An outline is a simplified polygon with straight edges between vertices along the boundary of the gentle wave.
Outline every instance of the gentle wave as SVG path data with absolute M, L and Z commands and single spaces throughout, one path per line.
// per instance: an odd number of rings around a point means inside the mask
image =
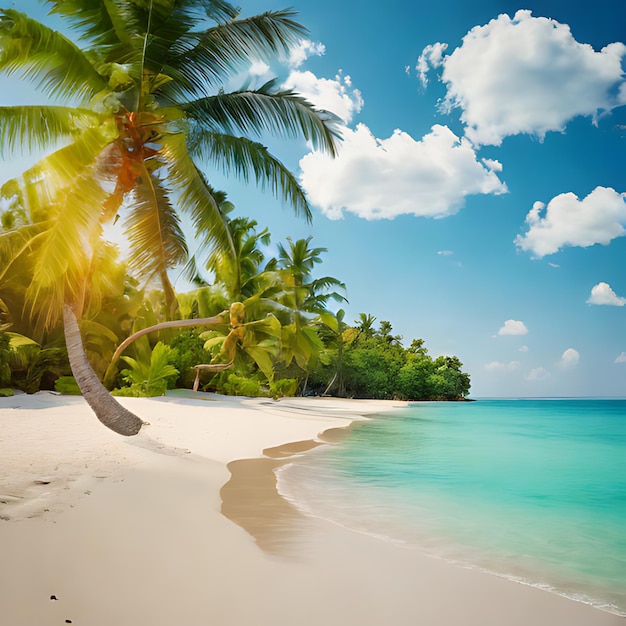
M 415 547 L 433 556 L 553 592 L 619 614 L 626 615 L 626 532 L 622 529 L 626 511 L 626 461 L 622 458 L 626 443 L 626 401 L 579 401 L 563 400 L 510 402 L 497 400 L 466 405 L 423 404 L 358 425 L 344 442 L 316 449 L 277 471 L 279 492 L 306 513 L 382 539 Z

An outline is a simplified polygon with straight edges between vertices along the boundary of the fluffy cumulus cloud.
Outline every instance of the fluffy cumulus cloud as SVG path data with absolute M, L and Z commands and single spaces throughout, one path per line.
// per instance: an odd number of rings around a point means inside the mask
M 570 369 L 576 366 L 580 360 L 580 356 L 578 351 L 572 348 L 567 348 L 563 353 L 559 364 L 561 368 L 566 369 Z
M 515 243 L 520 249 L 532 252 L 537 258 L 554 253 L 566 246 L 588 247 L 597 244 L 608 245 L 612 239 L 626 234 L 624 226 L 626 222 L 626 194 L 617 192 L 613 189 L 598 186 L 590 194 L 581 200 L 573 193 L 564 193 L 554 197 L 547 205 L 537 201 L 526 217 L 526 222 L 529 228 L 526 234 L 517 236 Z
M 619 356 L 615 359 L 615 363 L 626 363 L 626 352 L 621 352 Z
M 528 329 L 522 321 L 510 319 L 505 321 L 504 325 L 500 328 L 497 334 L 501 336 L 510 335 L 525 335 L 528 333 Z
M 428 67 L 443 67 L 442 78 L 447 87 L 447 94 L 441 106 L 446 112 L 459 106 L 468 138 L 480 145 L 499 145 L 504 137 L 524 133 L 542 137 L 549 131 L 562 131 L 570 119 L 579 116 L 596 116 L 626 103 L 626 92 L 621 63 L 626 54 L 626 44 L 613 42 L 597 52 L 589 44 L 577 43 L 567 25 L 542 17 L 533 17 L 529 10 L 518 10 L 512 18 L 504 13 L 485 25 L 475 27 L 464 36 L 462 45 L 447 56 L 443 56 L 446 44 L 435 44 L 427 47 L 418 60 L 417 70 L 420 80 L 425 84 Z
M 459 138 L 446 126 L 434 125 L 430 133 L 418 141 L 398 129 L 388 139 L 377 139 L 365 125 L 359 123 L 354 130 L 346 128 L 338 156 L 334 159 L 317 152 L 309 153 L 300 160 L 301 182 L 312 203 L 317 206 L 331 219 L 340 219 L 345 210 L 366 219 L 392 218 L 402 214 L 439 218 L 454 214 L 464 205 L 465 196 L 471 194 L 500 194 L 508 191 L 494 171 L 480 162 L 470 142 Z
M 607 282 L 600 282 L 592 288 L 590 296 L 587 301 L 588 304 L 615 306 L 624 306 L 626 303 L 626 298 L 617 295 Z
M 333 79 L 320 78 L 309 71 L 292 70 L 282 86 L 286 89 L 292 89 L 312 103 L 318 108 L 332 112 L 340 118 L 346 124 L 351 122 L 355 114 L 359 113 L 363 105 L 363 100 L 359 90 L 352 88 L 350 76 L 343 76 L 340 71 Z

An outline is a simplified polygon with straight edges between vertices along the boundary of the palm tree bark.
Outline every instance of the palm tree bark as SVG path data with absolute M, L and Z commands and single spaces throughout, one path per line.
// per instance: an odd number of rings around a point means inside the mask
M 137 435 L 144 423 L 140 418 L 125 408 L 113 398 L 100 381 L 88 360 L 84 348 L 76 315 L 70 305 L 64 304 L 63 309 L 64 330 L 69 360 L 72 372 L 83 396 L 100 421 L 106 426 L 117 433 L 126 436 Z

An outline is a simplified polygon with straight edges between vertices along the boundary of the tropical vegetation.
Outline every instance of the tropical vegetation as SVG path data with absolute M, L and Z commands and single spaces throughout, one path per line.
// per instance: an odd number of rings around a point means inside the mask
M 405 348 L 389 323 L 364 313 L 350 326 L 345 320 L 346 287 L 338 278 L 317 275 L 326 248 L 312 245 L 312 237 L 277 243 L 277 255 L 268 255 L 271 233 L 248 217 L 238 216 L 225 193 L 212 188 L 206 173 L 214 167 L 269 188 L 308 220 L 312 212 L 296 178 L 257 139 L 267 133 L 302 139 L 334 154 L 336 138 L 335 117 L 274 83 L 230 89 L 250 58 L 267 58 L 286 51 L 306 32 L 289 9 L 243 19 L 229 2 L 217 0 L 47 0 L 52 9 L 78 30 L 82 47 L 14 9 L 0 9 L 0 74 L 18 74 L 60 105 L 0 107 L 0 147 L 5 157 L 21 147 L 48 154 L 19 178 L 8 181 L 0 191 L 0 389 L 14 388 L 29 392 L 47 388 L 73 394 L 78 388 L 103 423 L 123 435 L 137 434 L 143 422 L 113 399 L 106 387 L 118 395 L 158 395 L 175 386 L 242 395 L 330 394 L 348 397 L 462 400 L 469 392 L 470 381 L 457 357 L 430 358 L 420 339 Z M 105 237 L 105 224 L 118 224 L 129 245 L 125 255 Z M 171 269 L 183 267 L 194 289 L 177 294 L 170 279 Z
M 239 18 L 239 10 L 224 0 L 47 0 L 51 10 L 76 29 L 81 46 L 15 9 L 0 9 L 0 74 L 22 76 L 58 105 L 0 107 L 0 139 L 3 155 L 21 148 L 50 152 L 18 179 L 7 182 L 0 193 L 9 207 L 2 216 L 4 232 L 0 238 L 0 280 L 15 279 L 19 267 L 26 270 L 24 315 L 32 319 L 39 334 L 46 334 L 62 318 L 70 365 L 81 390 L 100 419 L 121 434 L 136 434 L 142 421 L 114 401 L 99 382 L 83 348 L 80 323 L 89 309 L 100 308 L 108 286 L 100 283 L 103 224 L 120 220 L 129 244 L 129 266 L 136 276 L 160 282 L 167 318 L 179 317 L 178 302 L 167 271 L 188 261 L 188 246 L 180 220 L 187 218 L 194 226 L 196 239 L 206 247 L 233 247 L 216 197 L 201 168 L 216 167 L 246 180 L 251 179 L 270 189 L 306 218 L 311 216 L 309 204 L 294 175 L 256 139 L 266 133 L 304 139 L 334 155 L 336 135 L 334 117 L 272 81 L 257 87 L 230 88 L 251 58 L 265 60 L 287 51 L 306 33 L 291 10 L 269 12 L 249 18 Z

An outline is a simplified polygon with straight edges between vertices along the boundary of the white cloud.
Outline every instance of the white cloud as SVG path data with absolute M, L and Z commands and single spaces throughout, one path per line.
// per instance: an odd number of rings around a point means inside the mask
M 530 371 L 526 377 L 526 379 L 530 381 L 543 380 L 550 376 L 549 372 L 543 367 L 537 367 L 539 368 L 534 368 L 530 370 Z
M 615 359 L 615 363 L 622 363 L 626 362 L 626 352 L 621 352 L 619 356 Z
M 499 161 L 491 159 L 484 158 L 482 159 L 481 159 L 485 166 L 492 171 L 496 172 L 500 172 L 504 169 L 502 165 Z
M 624 306 L 626 303 L 626 298 L 617 295 L 607 282 L 600 282 L 592 288 L 590 296 L 587 301 L 588 304 L 616 306 Z
M 268 76 L 270 72 L 270 67 L 264 62 L 260 60 L 256 60 L 251 63 L 248 73 L 252 76 L 257 77 L 264 76 Z
M 523 345 L 519 348 L 519 352 L 528 352 L 529 349 L 527 345 Z
M 501 336 L 504 335 L 526 335 L 528 332 L 528 330 L 524 323 L 521 321 L 510 319 L 505 321 L 504 325 L 500 328 L 497 334 Z
M 626 52 L 626 44 L 613 42 L 597 53 L 590 45 L 577 42 L 572 35 L 569 26 L 544 17 L 533 17 L 529 10 L 518 10 L 512 19 L 504 13 L 483 26 L 476 26 L 464 36 L 462 45 L 447 56 L 441 57 L 446 44 L 435 44 L 424 49 L 416 68 L 423 85 L 429 67 L 443 66 L 442 79 L 447 84 L 447 95 L 441 106 L 445 112 L 457 107 L 462 110 L 461 119 L 467 126 L 466 134 L 474 143 L 484 145 L 499 145 L 504 137 L 523 133 L 542 137 L 549 131 L 562 131 L 570 120 L 578 116 L 591 116 L 595 119 L 598 114 L 626 103 L 626 91 L 621 64 Z
M 352 88 L 352 84 L 349 76 L 343 76 L 340 71 L 333 79 L 319 78 L 309 71 L 292 70 L 282 87 L 286 89 L 292 89 L 312 103 L 318 108 L 332 112 L 343 120 L 347 124 L 351 122 L 355 114 L 359 113 L 364 103 L 360 91 Z
M 449 44 L 439 42 L 434 44 L 426 46 L 418 59 L 416 67 L 419 79 L 423 86 L 426 87 L 428 83 L 427 75 L 430 68 L 436 68 L 441 66 L 443 62 L 443 55 Z
M 518 235 L 515 241 L 516 245 L 523 250 L 533 252 L 538 258 L 553 253 L 566 246 L 588 247 L 597 244 L 608 245 L 612 239 L 626 234 L 624 227 L 626 223 L 626 194 L 617 192 L 611 188 L 598 186 L 587 196 L 581 200 L 573 193 L 564 193 L 556 196 L 546 205 L 537 201 L 525 219 L 530 228 L 525 235 Z
M 449 250 L 441 250 L 437 252 L 438 255 L 445 256 L 449 256 L 453 255 L 453 251 Z
M 301 182 L 312 203 L 320 208 L 330 219 L 340 219 L 346 210 L 366 219 L 390 219 L 403 214 L 438 218 L 454 214 L 464 205 L 465 196 L 472 194 L 501 194 L 508 190 L 494 172 L 484 168 L 479 162 L 472 146 L 466 139 L 460 139 L 446 126 L 434 125 L 430 133 L 418 141 L 398 129 L 388 139 L 376 139 L 365 125 L 359 123 L 355 130 L 346 128 L 338 156 L 334 159 L 322 153 L 312 152 L 301 158 Z
M 508 372 L 517 370 L 521 364 L 517 361 L 513 361 L 506 363 L 496 361 L 485 364 L 485 370 L 493 372 Z
M 575 367 L 578 363 L 580 358 L 579 352 L 572 348 L 567 348 L 561 356 L 560 365 L 563 369 L 567 369 Z
M 295 46 L 290 49 L 287 62 L 290 67 L 295 68 L 300 67 L 310 56 L 323 56 L 325 53 L 325 46 L 321 43 L 303 39 Z

